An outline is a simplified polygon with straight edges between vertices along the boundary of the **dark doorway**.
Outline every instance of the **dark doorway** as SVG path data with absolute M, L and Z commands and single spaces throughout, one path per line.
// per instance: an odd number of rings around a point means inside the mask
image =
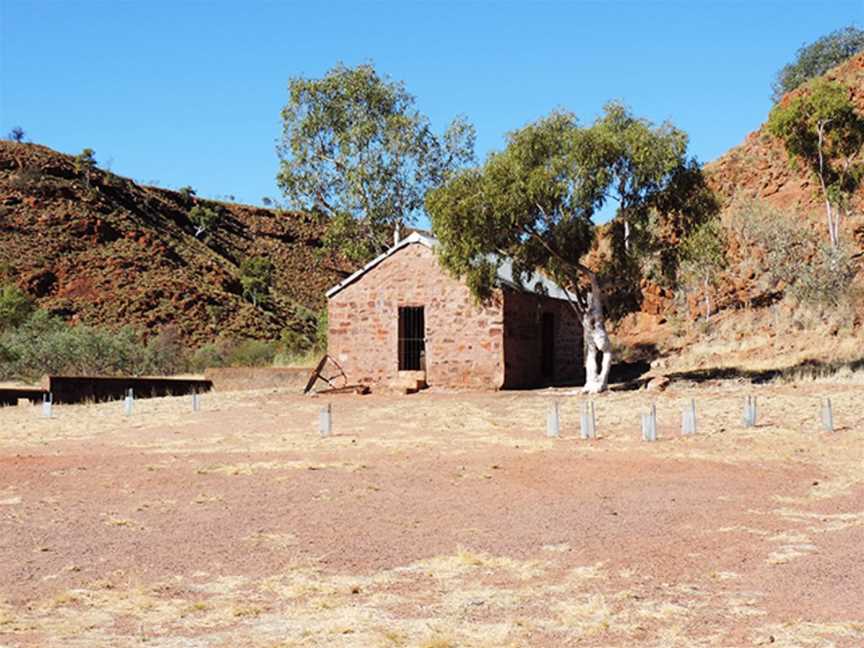
M 541 323 L 541 370 L 543 378 L 547 380 L 554 380 L 554 315 L 551 313 L 543 313 Z
M 399 357 L 399 370 L 425 370 L 425 323 L 424 306 L 417 307 L 400 307 L 398 315 L 399 319 L 398 351 Z

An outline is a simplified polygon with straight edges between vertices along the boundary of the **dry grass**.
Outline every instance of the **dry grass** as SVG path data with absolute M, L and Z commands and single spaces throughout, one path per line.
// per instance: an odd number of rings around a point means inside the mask
M 323 441 L 316 432 L 317 412 L 325 400 L 267 392 L 207 394 L 202 412 L 193 412 L 186 398 L 138 401 L 133 418 L 125 418 L 120 403 L 55 407 L 56 419 L 41 420 L 36 407 L 0 410 L 2 453 L 62 453 L 70 444 L 101 443 L 143 454 L 142 470 L 158 475 L 181 460 L 194 487 L 182 497 L 203 507 L 222 501 L 220 483 L 251 477 L 289 481 L 300 471 L 316 470 L 365 475 L 374 461 L 406 466 L 421 451 L 461 460 L 447 479 L 472 486 L 497 483 L 500 453 L 517 447 L 521 453 L 557 452 L 578 462 L 599 456 L 743 466 L 751 470 L 806 467 L 818 477 L 818 485 L 795 498 L 769 493 L 748 524 L 703 526 L 699 533 L 720 534 L 758 548 L 758 563 L 766 570 L 813 558 L 826 540 L 864 527 L 864 510 L 837 510 L 837 500 L 860 492 L 864 481 L 864 424 L 859 389 L 839 384 L 804 383 L 794 386 L 720 387 L 709 390 L 671 390 L 659 395 L 643 392 L 607 394 L 595 400 L 600 438 L 592 443 L 578 440 L 578 414 L 584 399 L 554 392 L 382 399 L 334 399 L 335 436 Z M 261 576 L 223 572 L 209 564 L 159 584 L 137 575 L 117 573 L 19 605 L 0 599 L 0 644 L 120 646 L 147 644 L 162 646 L 403 646 L 413 648 L 588 645 L 593 646 L 728 646 L 728 631 L 745 626 L 748 646 L 772 638 L 777 646 L 852 646 L 864 644 L 862 619 L 813 619 L 785 625 L 768 606 L 769 592 L 741 570 L 731 571 L 706 563 L 669 582 L 658 581 L 650 566 L 622 555 L 614 566 L 595 559 L 590 545 L 543 537 L 525 557 L 496 553 L 468 543 L 374 572 L 332 570 L 321 561 L 289 561 L 301 539 L 291 533 L 252 529 L 238 545 L 237 552 L 280 551 L 287 557 L 279 572 Z M 27 489 L 11 483 L 0 488 L 0 513 L 7 522 L 29 501 Z M 656 401 L 660 422 L 660 442 L 648 445 L 639 439 L 638 415 Z M 829 436 L 818 431 L 818 401 L 822 394 L 831 394 L 839 432 Z M 691 397 L 696 399 L 700 434 L 687 438 L 678 435 L 680 410 Z M 564 436 L 554 441 L 543 436 L 545 413 L 552 399 L 560 399 Z M 760 397 L 760 427 L 747 430 L 739 425 L 744 395 L 753 392 Z M 103 516 L 113 535 L 136 532 L 138 517 L 113 509 Z M 143 493 L 137 507 L 145 513 L 171 514 L 178 501 Z M 250 454 L 280 453 L 271 460 L 249 459 Z M 75 480 L 75 470 L 64 468 L 56 477 Z M 371 476 L 366 489 L 379 489 Z

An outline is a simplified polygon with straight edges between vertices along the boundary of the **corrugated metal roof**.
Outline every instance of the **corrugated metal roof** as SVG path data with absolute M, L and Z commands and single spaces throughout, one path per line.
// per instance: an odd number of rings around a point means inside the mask
M 497 279 L 503 285 L 525 292 L 544 295 L 554 298 L 565 300 L 569 294 L 571 299 L 576 299 L 573 293 L 565 293 L 564 289 L 547 277 L 539 273 L 535 273 L 521 283 L 517 282 L 514 277 L 512 259 L 506 258 L 500 264 L 497 271 Z M 355 282 L 380 263 L 400 250 L 412 244 L 421 244 L 433 250 L 439 242 L 433 237 L 416 231 L 371 261 L 326 292 L 326 297 L 330 298 L 349 285 Z

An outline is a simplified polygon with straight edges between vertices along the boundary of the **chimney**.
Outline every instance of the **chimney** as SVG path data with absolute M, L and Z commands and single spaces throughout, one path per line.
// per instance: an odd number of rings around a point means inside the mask
M 395 246 L 399 244 L 401 239 L 401 228 L 400 223 L 397 222 L 394 227 L 393 240 L 393 245 Z

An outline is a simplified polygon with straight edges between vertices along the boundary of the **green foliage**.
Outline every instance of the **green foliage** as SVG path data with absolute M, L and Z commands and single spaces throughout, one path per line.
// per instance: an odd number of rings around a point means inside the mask
M 593 142 L 592 146 L 596 159 L 590 160 L 599 173 L 606 175 L 609 196 L 618 203 L 616 217 L 621 226 L 613 229 L 613 243 L 616 249 L 616 255 L 620 260 L 630 252 L 629 239 L 644 232 L 654 197 L 661 195 L 687 164 L 686 155 L 688 140 L 687 134 L 667 122 L 657 126 L 646 120 L 635 117 L 622 103 L 610 102 L 604 108 L 604 114 L 587 130 L 587 135 Z
M 735 205 L 731 214 L 732 228 L 745 249 L 759 248 L 764 255 L 765 271 L 770 282 L 804 304 L 812 306 L 836 306 L 848 300 L 851 294 L 855 274 L 854 253 L 845 245 L 833 246 L 825 244 L 806 223 L 802 223 L 797 215 L 784 212 L 759 201 L 745 200 Z
M 326 352 L 328 345 L 329 317 L 326 305 L 318 314 L 316 321 L 315 337 L 313 347 L 315 351 Z
M 73 161 L 74 167 L 77 173 L 86 173 L 94 169 L 97 163 L 94 157 L 94 151 L 90 148 L 84 148 L 81 153 L 76 156 Z
M 168 374 L 186 370 L 185 355 L 177 340 L 160 335 L 146 344 L 129 328 L 115 332 L 83 325 L 71 326 L 42 310 L 37 310 L 29 318 L 14 329 L 7 329 L 0 337 L 0 378 L 34 380 L 45 373 L 73 375 L 115 375 Z
M 244 260 L 240 266 L 240 280 L 244 298 L 248 299 L 256 306 L 267 301 L 272 280 L 273 266 L 269 259 L 262 257 L 251 257 Z
M 16 126 L 11 129 L 5 138 L 8 140 L 20 143 L 22 142 L 25 136 L 25 132 L 20 126 Z
M 594 153 L 593 142 L 586 141 L 570 113 L 555 113 L 508 135 L 508 145 L 503 152 L 491 154 L 483 166 L 458 173 L 443 187 L 430 192 L 427 198 L 427 209 L 432 218 L 433 231 L 440 242 L 439 257 L 444 267 L 457 276 L 465 276 L 473 294 L 482 299 L 489 298 L 496 270 L 505 256 L 514 260 L 514 277 L 525 280 L 539 267 L 555 276 L 563 272 L 573 277 L 573 271 L 593 241 L 592 214 L 602 202 L 606 184 L 604 174 L 594 172 L 585 162 Z
M 718 219 L 712 219 L 701 224 L 692 231 L 681 243 L 682 269 L 684 276 L 696 277 L 700 280 L 712 282 L 718 271 L 722 270 L 727 264 L 726 252 L 727 242 L 725 233 Z
M 202 372 L 207 368 L 212 367 L 245 366 L 271 366 L 281 347 L 276 341 L 246 340 L 220 340 L 214 343 L 205 345 L 199 348 L 192 354 L 189 364 L 193 371 Z
M 20 325 L 27 320 L 33 310 L 33 305 L 24 293 L 13 284 L 0 286 L 0 332 Z
M 626 109 L 615 103 L 607 105 L 604 115 L 588 128 L 580 127 L 572 113 L 557 112 L 508 135 L 507 149 L 490 155 L 482 167 L 459 172 L 441 188 L 429 192 L 426 207 L 432 218 L 433 231 L 441 243 L 439 257 L 445 267 L 457 276 L 464 276 L 474 295 L 487 300 L 495 281 L 496 270 L 505 256 L 513 259 L 516 278 L 524 281 L 537 269 L 575 290 L 590 276 L 580 262 L 595 240 L 594 217 L 610 197 L 619 199 L 619 216 L 623 212 L 636 226 L 647 227 L 652 206 L 664 204 L 687 209 L 686 196 L 697 195 L 700 184 L 693 179 L 694 169 L 686 159 L 686 135 L 666 123 L 657 129 L 647 122 L 634 118 Z M 623 272 L 631 283 L 635 281 L 631 273 Z M 667 195 L 676 191 L 680 194 L 674 199 Z M 645 237 L 635 237 L 634 242 L 641 243 Z M 616 252 L 624 256 L 623 245 Z
M 770 133 L 782 140 L 790 156 L 802 160 L 825 187 L 826 197 L 835 204 L 841 201 L 842 196 L 852 193 L 858 187 L 864 168 L 861 161 L 854 159 L 864 145 L 864 120 L 855 110 L 850 98 L 850 89 L 838 83 L 824 79 L 816 79 L 808 85 L 807 90 L 789 101 L 774 107 L 769 116 L 767 127 Z
M 782 140 L 793 162 L 800 160 L 804 162 L 818 181 L 826 207 L 829 241 L 833 247 L 839 246 L 839 216 L 841 208 L 848 211 L 850 197 L 859 186 L 864 169 L 864 162 L 856 158 L 864 145 L 864 120 L 857 114 L 849 97 L 850 89 L 836 82 L 820 78 L 809 83 L 804 92 L 791 99 L 775 106 L 770 113 L 767 128 L 770 133 Z
M 175 328 L 169 327 L 145 341 L 129 328 L 114 331 L 83 325 L 72 326 L 43 310 L 36 310 L 15 326 L 0 331 L 0 380 L 15 379 L 33 381 L 45 374 L 76 375 L 171 375 L 191 370 L 200 372 L 209 367 L 238 366 L 271 366 L 278 354 L 289 352 L 283 342 L 260 340 L 221 340 L 201 347 L 190 353 Z M 315 349 L 316 341 L 305 339 L 304 349 Z M 291 354 L 302 353 L 303 349 L 294 349 Z
M 726 235 L 719 220 L 715 218 L 702 223 L 689 233 L 680 245 L 680 253 L 682 261 L 680 269 L 682 278 L 687 285 L 700 284 L 704 293 L 706 322 L 711 317 L 711 292 L 720 271 L 726 267 L 727 263 L 726 251 L 727 245 Z
M 772 99 L 776 103 L 787 93 L 810 80 L 823 74 L 859 52 L 864 51 L 864 31 L 849 25 L 820 38 L 811 44 L 802 46 L 797 52 L 795 60 L 785 66 L 779 71 L 772 87 L 773 91 Z
M 473 159 L 474 128 L 460 117 L 454 120 L 442 136 L 433 134 L 428 118 L 414 108 L 414 99 L 402 84 L 379 75 L 370 64 L 352 68 L 338 65 L 320 79 L 291 78 L 289 86 L 289 100 L 282 112 L 284 131 L 278 150 L 281 161 L 278 182 L 293 209 L 318 211 L 328 216 L 329 226 L 324 240 L 327 248 L 340 250 L 350 258 L 359 261 L 373 257 L 388 247 L 394 226 L 413 223 L 421 212 L 426 191 L 441 184 L 461 165 Z
M 213 230 L 217 227 L 222 218 L 222 209 L 218 207 L 213 207 L 200 205 L 193 206 L 188 215 L 191 222 L 195 227 L 195 237 L 199 238 L 203 235 L 205 238 L 211 234 Z

